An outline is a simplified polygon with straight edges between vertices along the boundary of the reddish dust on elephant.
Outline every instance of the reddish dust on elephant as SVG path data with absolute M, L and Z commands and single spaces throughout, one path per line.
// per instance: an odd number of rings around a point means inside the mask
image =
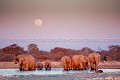
M 71 60 L 72 60 L 72 69 L 75 70 L 79 69 L 80 70 L 84 69 L 88 69 L 89 65 L 88 64 L 88 58 L 82 55 L 74 55 Z
M 39 62 L 40 63 L 37 63 L 36 67 L 38 70 L 42 70 L 43 68 L 43 63 Z
M 44 62 L 45 68 L 46 70 L 50 70 L 51 68 L 51 61 L 49 60 L 45 60 Z
M 70 70 L 71 68 L 71 60 L 69 56 L 65 56 L 61 58 L 61 61 L 64 68 L 64 70 Z
M 97 67 L 99 63 L 101 58 L 100 59 L 100 54 L 98 53 L 91 53 L 91 55 L 90 53 L 88 57 L 90 64 L 91 70 L 97 70 Z
M 19 68 L 21 71 L 27 70 L 25 71 L 30 70 L 36 70 L 36 62 L 35 58 L 31 55 L 20 54 L 22 55 L 17 55 L 15 60 L 15 64 L 17 64 L 18 62 Z

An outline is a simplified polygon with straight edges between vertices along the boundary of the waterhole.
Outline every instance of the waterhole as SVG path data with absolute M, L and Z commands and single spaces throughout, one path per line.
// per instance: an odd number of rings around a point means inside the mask
M 95 73 L 88 70 L 76 70 L 64 71 L 63 68 L 53 68 L 50 70 L 44 70 L 46 69 L 41 70 L 29 71 L 19 71 L 18 67 L 17 69 L 0 69 L 0 75 L 4 76 L 11 75 L 48 75 L 59 74 L 63 74 L 76 73 L 81 73 L 85 74 L 90 73 Z M 113 72 L 120 72 L 120 69 L 101 69 L 99 70 L 103 70 L 104 73 Z

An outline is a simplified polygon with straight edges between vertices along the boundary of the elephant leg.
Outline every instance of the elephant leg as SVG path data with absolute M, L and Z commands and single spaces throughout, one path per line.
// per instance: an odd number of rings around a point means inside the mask
M 67 64 L 64 64 L 64 70 L 67 70 Z
M 95 70 L 98 70 L 98 67 L 99 61 L 96 61 L 95 68 Z
M 88 67 L 88 62 L 86 62 L 85 64 L 85 68 L 87 71 Z
M 47 67 L 50 71 L 51 68 L 50 63 L 49 65 L 48 63 Z
M 81 69 L 84 70 L 85 68 L 85 63 L 83 61 L 81 64 Z
M 27 70 L 25 71 L 29 70 L 28 66 L 29 67 L 27 62 L 26 65 L 24 66 L 26 66 L 24 70 Z
M 19 70 L 22 71 L 22 66 L 23 64 L 20 60 L 18 66 L 19 64 Z
M 85 63 L 82 63 L 82 69 L 85 70 L 86 68 L 84 67 L 86 67 Z
M 22 67 L 22 71 L 24 71 L 26 67 L 23 63 Z
M 77 66 L 73 64 L 72 63 L 72 68 L 73 70 L 77 70 Z
M 51 69 L 51 65 L 49 65 L 49 69 Z
M 47 66 L 47 69 L 49 69 L 49 63 Z
M 98 70 L 97 65 L 96 63 L 95 65 L 95 71 L 97 71 Z
M 49 64 L 49 68 L 51 71 L 51 64 Z
M 68 66 L 68 70 L 71 70 L 71 66 L 69 64 Z
M 71 67 L 71 70 L 74 70 L 73 64 Z
M 78 66 L 77 65 L 73 65 L 73 70 L 77 70 L 78 68 Z
M 36 69 L 34 64 L 31 68 L 31 70 L 35 70 Z M 39 66 L 39 69 L 41 69 L 41 66 Z
M 33 69 L 36 70 L 36 65 L 34 65 Z M 41 68 L 42 68 L 42 67 L 41 66 Z
M 83 62 L 79 62 L 79 67 L 78 65 L 80 71 L 81 70 L 83 69 Z
M 45 69 L 47 70 L 48 69 L 48 65 L 49 64 L 45 65 Z
M 79 66 L 78 68 L 78 65 L 74 65 L 74 70 L 78 70 Z
M 69 64 L 69 62 L 67 62 L 66 69 L 69 70 L 70 69 Z
M 93 64 L 91 64 L 91 71 L 94 70 L 95 70 L 95 65 Z
M 72 70 L 70 63 L 69 65 L 69 70 Z
M 68 70 L 66 68 L 66 63 L 64 66 L 64 70 Z
M 80 66 L 74 65 L 74 70 L 77 70 L 79 67 Z
M 47 70 L 47 67 L 44 68 Z
M 87 63 L 83 63 L 83 69 L 86 70 L 88 69 L 88 63 L 86 62 Z
M 75 65 L 73 65 L 72 68 L 74 71 L 76 69 Z
M 71 69 L 74 70 L 74 66 L 72 64 Z
M 51 67 L 48 68 L 51 70 Z
M 19 67 L 19 70 L 22 71 L 22 62 Z
M 22 68 L 19 68 L 20 71 L 22 71 Z
M 74 64 L 72 60 L 71 63 L 71 69 L 74 70 Z

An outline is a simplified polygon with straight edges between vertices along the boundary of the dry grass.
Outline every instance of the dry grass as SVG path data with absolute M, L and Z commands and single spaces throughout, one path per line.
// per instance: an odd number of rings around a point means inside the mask
M 120 62 L 114 61 L 110 61 L 112 62 L 100 62 L 98 66 L 98 68 L 104 68 L 102 69 L 106 68 L 105 69 L 107 68 L 112 69 L 112 68 L 116 69 L 120 69 Z M 0 68 L 18 68 L 18 64 L 14 64 L 14 62 L 0 62 Z M 53 68 L 61 68 L 62 67 L 61 62 L 51 62 L 52 69 Z M 43 63 L 43 62 L 42 61 L 42 63 Z

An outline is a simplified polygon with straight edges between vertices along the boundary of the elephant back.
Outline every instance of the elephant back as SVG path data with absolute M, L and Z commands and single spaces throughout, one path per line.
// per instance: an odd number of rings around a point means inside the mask
M 61 58 L 61 61 L 64 63 L 70 63 L 70 59 L 71 60 L 69 56 L 65 56 Z

